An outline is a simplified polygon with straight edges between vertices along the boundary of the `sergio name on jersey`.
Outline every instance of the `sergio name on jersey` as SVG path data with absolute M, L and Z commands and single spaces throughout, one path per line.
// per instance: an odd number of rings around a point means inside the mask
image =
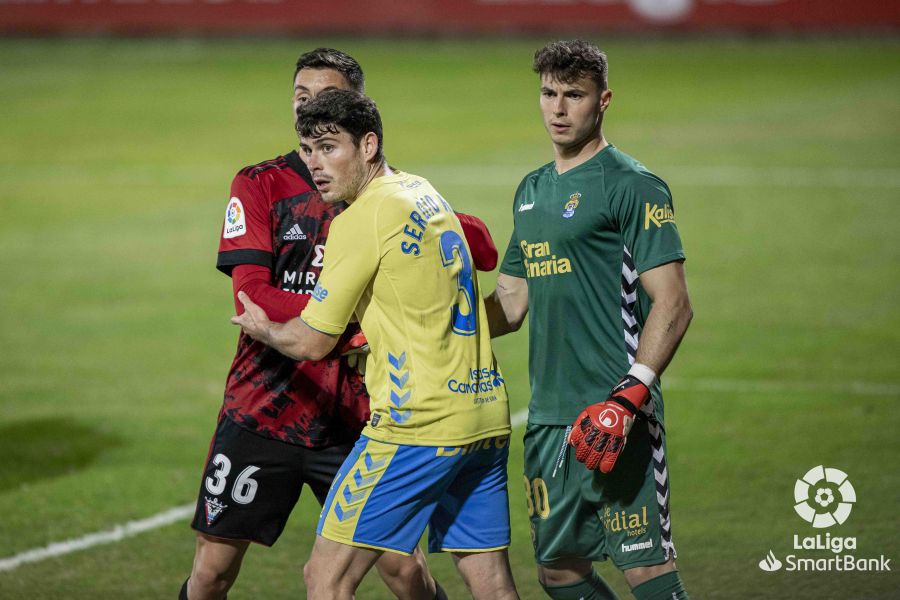
M 371 347 L 365 380 L 371 397 L 371 419 L 362 434 L 376 440 L 407 445 L 440 446 L 462 445 L 484 438 L 510 433 L 509 412 L 504 382 L 491 349 L 485 309 L 463 231 L 451 207 L 424 178 L 400 172 L 373 180 L 355 202 L 333 222 L 326 248 L 325 266 L 312 300 L 300 316 L 311 327 L 334 336 L 342 332 L 354 311 Z
M 589 160 L 560 175 L 552 162 L 527 175 L 518 187 L 514 201 L 514 230 L 500 270 L 507 275 L 527 278 L 529 303 L 529 367 L 532 395 L 529 407 L 529 423 L 548 425 L 569 425 L 587 405 L 603 400 L 634 361 L 640 333 L 650 309 L 650 299 L 639 284 L 638 274 L 669 262 L 685 260 L 675 221 L 671 195 L 666 184 L 635 160 L 610 144 Z M 656 417 L 663 420 L 662 401 L 658 382 L 651 389 Z

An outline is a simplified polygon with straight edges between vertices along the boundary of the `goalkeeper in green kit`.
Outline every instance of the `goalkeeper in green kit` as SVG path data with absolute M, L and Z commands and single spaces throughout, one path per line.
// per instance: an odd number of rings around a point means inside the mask
M 559 600 L 615 599 L 616 595 L 593 570 L 592 562 L 611 558 L 639 600 L 688 599 L 676 567 L 671 525 L 663 407 L 659 377 L 675 353 L 692 317 L 683 264 L 684 257 L 668 185 L 604 139 L 601 125 L 613 94 L 607 85 L 607 58 L 595 45 L 577 40 L 551 43 L 535 53 L 534 70 L 540 77 L 540 108 L 555 151 L 554 161 L 528 174 L 519 185 L 513 203 L 514 229 L 493 294 L 485 300 L 493 337 L 517 330 L 529 312 L 531 397 L 525 441 L 525 482 L 540 582 L 549 597 Z

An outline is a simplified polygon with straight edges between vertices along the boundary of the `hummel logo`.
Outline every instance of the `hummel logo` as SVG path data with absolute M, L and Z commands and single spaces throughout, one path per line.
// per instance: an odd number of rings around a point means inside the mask
M 283 240 L 287 241 L 296 240 L 303 240 L 307 239 L 307 235 L 302 231 L 298 224 L 294 224 L 292 228 L 283 236 Z
M 527 204 L 523 204 L 519 206 L 518 212 L 522 212 L 524 211 L 531 210 L 534 206 L 534 202 L 532 201 L 531 203 Z

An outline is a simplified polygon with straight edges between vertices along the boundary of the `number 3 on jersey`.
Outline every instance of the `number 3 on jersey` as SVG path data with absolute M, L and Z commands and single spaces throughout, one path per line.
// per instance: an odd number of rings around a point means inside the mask
M 460 235 L 453 230 L 442 232 L 440 239 L 440 248 L 443 267 L 449 267 L 455 263 L 457 252 L 462 262 L 462 268 L 457 274 L 457 287 L 466 305 L 465 311 L 461 310 L 460 302 L 454 305 L 451 311 L 451 321 L 453 332 L 459 335 L 468 336 L 473 335 L 476 331 L 477 318 L 474 285 L 472 269 L 472 262 L 467 249 Z

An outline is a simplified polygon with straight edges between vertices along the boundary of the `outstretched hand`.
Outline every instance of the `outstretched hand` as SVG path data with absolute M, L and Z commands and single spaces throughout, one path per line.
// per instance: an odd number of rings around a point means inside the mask
M 231 318 L 231 323 L 240 326 L 247 335 L 254 339 L 268 344 L 270 336 L 270 329 L 273 324 L 263 308 L 254 303 L 245 292 L 239 291 L 238 298 L 244 306 L 244 312 Z

